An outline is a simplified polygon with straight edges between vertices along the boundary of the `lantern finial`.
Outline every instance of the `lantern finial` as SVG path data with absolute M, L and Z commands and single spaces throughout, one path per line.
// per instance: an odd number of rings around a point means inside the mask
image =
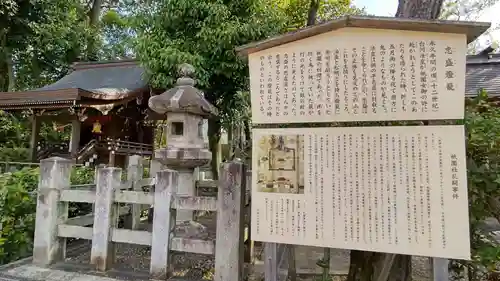
M 195 69 L 191 64 L 185 63 L 183 63 L 178 66 L 178 75 L 181 77 L 188 77 L 193 78 L 193 77 L 195 73 Z
M 193 78 L 195 71 L 194 67 L 192 65 L 185 63 L 184 63 L 178 66 L 178 73 L 180 77 L 177 80 L 177 86 L 193 86 L 197 83 L 196 82 Z

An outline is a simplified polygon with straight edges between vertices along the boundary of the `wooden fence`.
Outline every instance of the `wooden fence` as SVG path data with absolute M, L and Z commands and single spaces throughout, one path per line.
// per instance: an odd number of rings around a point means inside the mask
M 158 279 L 166 279 L 169 274 L 170 251 L 175 251 L 205 254 L 215 254 L 215 281 L 242 280 L 243 274 L 244 213 L 246 174 L 245 165 L 239 162 L 225 163 L 221 166 L 217 197 L 185 196 L 176 195 L 178 180 L 178 172 L 171 170 L 164 170 L 157 172 L 154 178 L 142 178 L 142 162 L 140 156 L 129 161 L 126 183 L 121 182 L 122 168 L 99 168 L 96 177 L 96 188 L 70 188 L 71 161 L 58 157 L 42 160 L 40 166 L 40 179 L 38 193 L 33 258 L 34 263 L 46 266 L 64 258 L 67 238 L 76 238 L 92 240 L 91 262 L 100 272 L 110 268 L 113 262 L 115 242 L 145 245 L 151 246 L 151 260 L 150 271 L 151 277 Z M 175 218 L 176 210 L 201 210 L 217 212 L 217 227 L 216 240 L 201 240 L 172 237 L 172 231 L 175 226 Z M 68 219 L 68 202 L 82 202 L 95 204 L 95 214 L 86 218 Z M 139 217 L 142 205 L 155 205 L 152 232 L 138 230 Z M 132 210 L 130 214 L 131 229 L 121 229 L 117 227 L 117 217 L 128 212 L 128 206 L 120 208 L 118 203 L 132 204 Z M 154 192 L 144 192 L 141 187 L 154 184 Z M 89 221 L 93 226 L 87 227 Z

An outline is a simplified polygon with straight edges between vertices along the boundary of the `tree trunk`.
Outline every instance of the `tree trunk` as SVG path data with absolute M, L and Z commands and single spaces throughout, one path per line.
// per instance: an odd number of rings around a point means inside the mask
M 315 24 L 316 24 L 316 19 L 320 4 L 320 0 L 311 0 L 309 9 L 308 11 L 307 26 L 311 26 Z
M 33 81 L 40 81 L 41 71 L 40 67 L 40 63 L 37 56 L 33 56 L 31 59 L 32 71 L 32 77 Z M 38 84 L 39 83 L 35 84 L 38 85 Z
M 4 92 L 8 90 L 8 72 L 7 65 L 4 60 L 0 60 L 0 92 Z
M 12 57 L 12 54 L 8 48 L 8 47 L 3 46 L 3 52 L 0 52 L 0 91 L 8 91 L 10 92 L 15 90 L 15 82 L 16 82 L 15 78 L 14 65 Z M 0 45 L 0 51 L 2 48 Z
M 209 144 L 209 148 L 212 154 L 211 166 L 212 176 L 214 180 L 218 180 L 218 171 L 220 163 L 219 151 L 220 147 L 219 146 L 221 134 L 221 124 L 219 120 L 215 118 L 208 119 L 208 130 Z
M 89 13 L 89 25 L 92 27 L 96 27 L 99 22 L 100 13 L 102 8 L 103 2 L 103 0 L 94 0 L 93 3 L 93 4 Z
M 242 135 L 243 129 L 242 131 L 243 122 L 239 121 L 238 121 L 236 125 L 233 127 L 235 128 L 234 131 L 233 142 L 236 141 L 235 144 L 233 152 L 233 154 L 235 158 L 240 158 L 241 160 L 245 160 L 242 157 L 242 153 L 244 148 L 243 146 Z M 236 138 L 234 137 L 235 135 L 236 137 Z
M 12 52 L 11 54 L 10 50 L 6 49 L 5 52 L 5 61 L 7 69 L 8 81 L 7 91 L 11 92 L 15 90 L 15 81 L 16 83 L 14 68 L 14 63 L 12 57 Z
M 363 251 L 352 250 L 350 256 L 350 266 L 347 280 L 352 281 L 371 281 L 378 280 L 378 274 L 380 274 L 384 265 L 384 260 L 388 254 Z M 388 280 L 395 281 L 411 280 L 411 256 L 405 255 L 396 255 L 391 268 L 390 268 Z
M 234 133 L 234 129 L 233 122 L 231 121 L 227 129 L 227 141 L 228 139 L 229 149 L 228 153 L 229 155 L 229 160 L 234 154 L 235 148 Z
M 99 27 L 99 21 L 102 8 L 104 0 L 94 0 L 91 8 L 88 14 L 89 22 L 89 26 L 93 29 L 97 31 Z M 90 38 L 89 43 L 87 51 L 87 59 L 93 61 L 99 60 L 98 59 L 98 45 L 97 47 L 98 42 L 97 38 Z
M 351 251 L 349 272 L 347 281 L 368 281 L 377 280 L 377 274 L 382 272 L 383 262 L 389 254 L 385 253 L 377 253 L 362 251 Z M 443 2 L 443 0 L 399 0 L 398 10 L 395 17 L 408 18 L 433 19 L 438 19 Z M 407 281 L 411 280 L 411 256 L 405 255 L 396 255 L 390 269 L 387 281 Z
M 9 72 L 8 65 L 6 59 L 7 58 L 5 50 L 7 49 L 6 35 L 1 29 L 0 32 L 0 91 L 3 92 L 7 91 L 9 87 Z
M 249 121 L 248 119 L 243 121 L 244 131 L 244 143 L 242 146 L 243 151 L 246 159 L 245 158 L 245 163 L 247 163 L 251 168 L 252 162 L 251 163 L 252 155 L 252 143 L 251 132 L 250 119 Z
M 441 11 L 441 8 L 444 0 L 399 0 L 398 9 L 396 13 L 396 17 L 407 18 L 433 19 L 437 19 Z

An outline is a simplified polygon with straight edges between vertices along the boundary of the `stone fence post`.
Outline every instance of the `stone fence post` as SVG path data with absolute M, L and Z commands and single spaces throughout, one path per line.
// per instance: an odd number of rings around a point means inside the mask
M 104 164 L 99 164 L 95 166 L 94 171 L 94 183 L 97 187 L 98 179 L 98 178 L 99 172 L 98 174 L 99 169 L 105 168 L 107 166 Z M 92 203 L 92 212 L 95 213 L 95 203 L 96 202 Z
M 59 194 L 62 189 L 69 188 L 72 163 L 70 160 L 58 157 L 45 159 L 40 162 L 40 171 L 38 191 L 35 227 L 33 255 L 33 262 L 38 265 L 47 266 L 59 259 L 64 259 L 66 248 L 66 239 L 58 237 L 57 233 L 58 223 L 66 221 L 68 214 L 68 206 L 67 202 L 59 202 Z
M 176 217 L 176 210 L 172 208 L 172 202 L 177 190 L 179 179 L 178 173 L 175 171 L 166 169 L 157 173 L 156 176 L 156 183 L 154 193 L 154 197 L 155 209 L 153 217 L 151 255 L 150 272 L 152 277 L 159 280 L 164 280 L 167 278 L 170 260 L 170 249 L 171 233 L 175 227 Z
M 131 183 L 131 190 L 136 191 L 142 191 L 142 187 L 136 184 L 137 181 L 143 178 L 144 170 L 143 168 L 142 157 L 138 155 L 133 155 L 128 158 L 127 177 L 127 181 Z M 126 223 L 126 227 L 135 230 L 139 229 L 141 213 L 143 208 L 141 204 L 131 204 L 131 214 L 127 218 Z
M 108 269 L 114 259 L 114 244 L 111 240 L 111 236 L 113 228 L 117 227 L 118 217 L 118 204 L 114 203 L 114 196 L 115 190 L 119 190 L 121 183 L 122 168 L 109 167 L 109 168 L 98 169 L 96 192 L 92 242 L 91 255 L 91 264 L 95 265 L 96 269 L 100 271 L 104 271 Z
M 218 193 L 217 226 L 216 240 L 215 273 L 214 281 L 239 281 L 243 280 L 244 255 L 244 205 L 246 174 L 246 168 L 244 164 L 240 162 L 232 161 L 232 162 L 221 163 Z
M 152 178 L 156 178 L 158 172 L 162 170 L 162 169 L 166 169 L 166 166 L 161 163 L 157 160 L 153 158 L 152 158 L 150 162 L 149 173 L 149 177 Z M 149 210 L 148 211 L 148 222 L 152 224 L 153 220 L 154 206 L 150 206 Z M 154 184 L 150 190 L 150 193 L 154 195 L 154 189 L 155 185 Z

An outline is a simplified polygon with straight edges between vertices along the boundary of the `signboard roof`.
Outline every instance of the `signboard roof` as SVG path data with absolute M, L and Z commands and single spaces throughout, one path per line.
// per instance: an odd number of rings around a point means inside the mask
M 450 20 L 431 20 L 368 16 L 345 16 L 340 18 L 284 34 L 260 41 L 247 44 L 236 48 L 237 52 L 245 56 L 253 53 L 271 48 L 331 31 L 347 27 L 400 30 L 428 32 L 445 33 L 466 34 L 468 44 L 473 41 L 488 29 L 491 25 L 490 23 L 482 22 L 448 21 Z

